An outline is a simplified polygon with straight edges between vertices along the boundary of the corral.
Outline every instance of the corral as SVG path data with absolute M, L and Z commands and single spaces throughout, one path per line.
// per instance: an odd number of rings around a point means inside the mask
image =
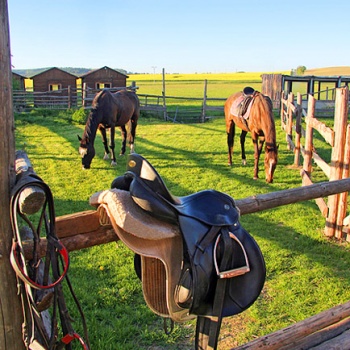
M 8 239 L 1 239 L 1 250 L 2 254 L 1 273 L 1 281 L 10 281 L 4 286 L 2 282 L 1 298 L 2 312 L 5 317 L 1 319 L 5 322 L 4 328 L 11 330 L 8 332 L 3 332 L 1 336 L 6 339 L 0 344 L 11 344 L 15 349 L 20 349 L 22 344 L 19 334 L 20 330 L 20 312 L 18 306 L 12 299 L 16 292 L 15 284 L 7 274 L 3 272 L 11 270 L 9 265 L 3 257 L 7 256 L 2 252 L 8 249 L 3 250 L 3 246 L 9 246 Z M 4 144 L 4 149 L 1 150 L 1 164 L 14 164 L 14 143 L 12 131 L 13 129 L 13 120 L 7 117 L 12 114 L 10 105 L 3 102 L 0 116 L 4 126 L 9 132 L 5 133 Z M 13 184 L 13 168 L 9 167 L 2 167 L 1 188 L 4 195 L 1 200 L 1 216 L 4 218 L 1 224 L 1 234 L 11 231 L 7 221 L 8 215 L 8 193 Z M 10 85 L 10 74 L 8 70 L 9 64 L 9 54 L 4 50 L 5 63 L 5 67 L 1 67 L 1 71 L 4 72 L 4 82 Z M 5 89 L 1 85 L 1 97 L 4 101 L 8 101 Z M 6 7 L 2 1 L 0 14 L 6 14 Z M 304 329 L 312 330 L 309 324 L 304 325 Z M 1 42 L 7 42 L 8 38 L 1 37 Z M 325 188 L 321 188 L 321 192 L 326 195 Z M 295 333 L 294 329 L 289 333 L 292 333 L 292 339 Z M 305 192 L 308 192 L 309 188 L 304 188 Z M 280 338 L 277 345 L 282 344 Z M 319 196 L 319 191 L 318 194 L 313 193 L 314 196 Z M 3 55 L 3 48 L 0 47 L 1 52 Z M 345 185 L 342 189 L 349 189 Z M 318 327 L 315 331 L 318 331 L 322 328 Z M 0 33 L 6 33 L 6 29 Z M 344 182 L 339 183 L 342 187 Z M 345 319 L 344 313 L 341 317 Z M 258 196 L 258 201 L 262 199 Z M 257 202 L 254 198 L 252 202 Z M 284 192 L 285 199 L 287 197 Z M 240 204 L 241 208 L 244 205 Z M 317 322 L 312 323 L 317 325 Z M 286 333 L 284 330 L 282 334 Z

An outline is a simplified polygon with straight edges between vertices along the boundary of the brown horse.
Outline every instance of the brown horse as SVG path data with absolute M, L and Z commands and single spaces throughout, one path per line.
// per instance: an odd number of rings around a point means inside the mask
M 114 138 L 115 136 L 115 127 L 120 126 L 122 137 L 122 147 L 119 155 L 124 155 L 126 148 L 126 143 L 127 135 L 126 124 L 130 123 L 130 133 L 129 138 L 130 152 L 134 153 L 134 143 L 137 124 L 140 112 L 139 104 L 139 100 L 135 92 L 123 90 L 113 93 L 105 89 L 95 95 L 92 105 L 91 111 L 88 117 L 82 138 L 78 137 L 80 143 L 79 152 L 82 158 L 82 163 L 83 169 L 89 169 L 91 165 L 92 160 L 95 155 L 94 142 L 97 130 L 100 130 L 105 151 L 104 159 L 108 159 L 110 154 L 107 144 L 107 139 L 106 130 L 110 128 L 110 143 L 109 147 L 111 152 L 112 166 L 116 165 L 116 159 L 114 150 L 115 146 Z
M 258 166 L 260 155 L 265 142 L 265 158 L 264 162 L 265 168 L 266 180 L 269 184 L 273 182 L 273 177 L 277 162 L 278 147 L 276 143 L 276 132 L 274 118 L 272 110 L 272 102 L 270 98 L 250 88 L 246 88 L 243 92 L 239 92 L 232 95 L 226 100 L 224 109 L 225 115 L 228 150 L 228 162 L 232 167 L 232 155 L 234 142 L 235 124 L 242 130 L 240 140 L 241 144 L 242 160 L 243 164 L 246 164 L 245 146 L 244 146 L 247 133 L 250 131 L 254 145 L 254 179 L 258 179 Z

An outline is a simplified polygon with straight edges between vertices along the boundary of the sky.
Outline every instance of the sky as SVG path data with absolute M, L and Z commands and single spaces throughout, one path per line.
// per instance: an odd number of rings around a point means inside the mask
M 336 66 L 350 66 L 350 0 L 211 0 L 122 0 L 8 0 L 12 69 L 24 69 L 54 67 L 78 67 L 95 69 L 105 66 L 116 69 L 123 69 L 130 73 L 161 73 L 163 68 L 167 73 L 229 73 L 242 71 L 247 72 L 269 72 L 288 71 L 302 65 L 309 69 Z

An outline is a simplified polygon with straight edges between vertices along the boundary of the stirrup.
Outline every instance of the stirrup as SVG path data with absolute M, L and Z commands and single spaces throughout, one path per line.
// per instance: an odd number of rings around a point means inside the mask
M 216 253 L 217 252 L 217 248 L 221 238 L 221 234 L 219 234 L 216 240 L 214 247 L 214 264 L 216 271 L 217 274 L 220 279 L 225 278 L 230 278 L 246 274 L 246 273 L 250 272 L 250 268 L 247 254 L 245 249 L 243 245 L 239 239 L 231 232 L 229 232 L 229 237 L 237 242 L 240 246 L 244 255 L 245 261 L 245 265 L 232 269 L 220 272 L 218 265 Z

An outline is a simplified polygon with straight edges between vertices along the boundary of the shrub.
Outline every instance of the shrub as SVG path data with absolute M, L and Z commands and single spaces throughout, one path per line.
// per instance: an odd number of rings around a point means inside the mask
M 87 117 L 89 112 L 83 108 L 80 108 L 73 113 L 72 117 L 72 121 L 78 124 L 84 125 L 86 122 Z

